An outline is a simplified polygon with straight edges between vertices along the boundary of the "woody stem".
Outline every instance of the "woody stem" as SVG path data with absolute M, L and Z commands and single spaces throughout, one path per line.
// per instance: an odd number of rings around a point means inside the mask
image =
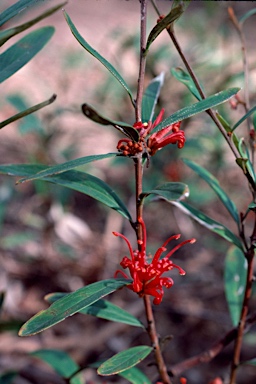
M 148 326 L 147 330 L 154 350 L 155 358 L 161 380 L 165 384 L 172 384 L 168 375 L 166 366 L 161 351 L 154 318 L 151 301 L 149 296 L 145 294 L 144 299 L 145 310 Z M 146 24 L 147 4 L 148 0 L 141 0 L 141 34 L 140 43 L 141 41 L 140 50 L 140 64 L 138 80 L 138 84 L 136 104 L 135 113 L 136 117 L 136 121 L 141 121 L 141 111 L 143 91 L 145 73 L 146 55 L 145 57 L 146 39 Z M 143 237 L 143 229 L 141 223 L 143 212 L 143 206 L 140 199 L 140 196 L 143 190 L 142 186 L 143 176 L 143 171 L 142 156 L 138 155 L 134 160 L 135 172 L 136 194 L 136 233 L 138 242 L 138 250 L 141 251 L 143 242 L 145 240 Z
M 148 0 L 141 0 L 141 21 L 140 32 L 141 30 L 140 37 L 140 65 L 139 70 L 138 85 L 137 90 L 136 105 L 135 109 L 136 121 L 141 121 L 141 109 L 143 93 L 144 81 L 145 75 L 146 57 L 145 53 L 146 47 L 146 28 L 147 10 L 147 6 Z

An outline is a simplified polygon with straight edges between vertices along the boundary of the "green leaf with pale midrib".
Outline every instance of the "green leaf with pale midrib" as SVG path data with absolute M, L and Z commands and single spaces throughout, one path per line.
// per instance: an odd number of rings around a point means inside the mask
M 132 220 L 131 215 L 122 201 L 110 187 L 110 186 L 100 179 L 84 172 L 70 170 L 56 175 L 42 178 L 42 180 L 57 184 L 85 194 L 97 200 L 120 213 L 126 218 L 131 221 Z M 35 174 L 40 171 L 47 170 L 48 167 L 40 165 L 18 164 L 13 164 L 9 165 L 0 165 L 0 173 L 7 174 L 14 176 L 30 176 Z
M 231 318 L 234 326 L 237 326 L 239 322 L 245 290 L 247 270 L 247 262 L 242 251 L 235 247 L 231 247 L 227 253 L 225 261 L 224 277 L 225 287 L 225 292 L 226 298 L 229 308 Z
M 131 280 L 125 279 L 110 279 L 94 283 L 79 289 L 78 290 L 67 295 L 54 303 L 47 309 L 40 312 L 34 316 L 23 325 L 19 332 L 19 336 L 29 336 L 40 332 L 62 321 L 66 318 L 73 315 L 88 306 L 94 303 L 103 297 L 131 283 Z
M 129 313 L 121 308 L 117 306 L 106 300 L 101 299 L 95 303 L 81 310 L 80 313 L 87 315 L 95 316 L 103 319 L 122 323 L 134 326 L 143 327 L 144 329 L 144 326 L 139 320 Z M 68 294 L 66 293 L 53 293 L 46 296 L 45 298 L 49 303 L 53 303 Z
M 34 25 L 43 19 L 49 16 L 64 6 L 67 2 L 62 3 L 48 10 L 36 18 L 16 27 L 11 28 L 6 30 L 0 31 L 0 46 L 1 46 L 12 37 L 18 34 Z
M 60 164 L 52 166 L 50 166 L 45 170 L 39 172 L 33 175 L 19 180 L 18 183 L 22 183 L 24 182 L 51 176 L 62 173 L 80 166 L 87 164 L 91 162 L 108 158 L 115 157 L 119 154 L 117 153 L 106 153 L 108 154 L 94 155 L 88 156 L 71 160 L 67 162 Z
M 177 182 L 168 182 L 149 191 L 145 192 L 144 192 L 140 195 L 140 199 L 143 199 L 148 196 L 152 195 L 156 195 L 163 199 L 167 201 L 177 201 L 189 196 L 189 190 L 187 185 L 183 183 Z
M 0 56 L 1 69 L 0 70 L 0 83 L 7 79 L 11 76 L 31 60 L 44 46 L 50 39 L 55 31 L 54 27 L 47 26 L 49 27 L 43 27 L 32 32 L 27 35 L 21 39 L 16 43 L 9 48 L 3 53 Z
M 234 203 L 224 191 L 220 186 L 218 181 L 212 174 L 202 167 L 192 161 L 188 159 L 182 159 L 184 163 L 197 173 L 200 177 L 204 179 L 208 184 L 215 192 L 232 217 L 236 222 L 239 227 L 239 225 L 240 221 L 238 212 L 236 207 Z
M 157 132 L 170 125 L 188 118 L 196 114 L 203 112 L 216 106 L 226 101 L 236 94 L 241 88 L 232 88 L 227 90 L 220 92 L 196 103 L 182 109 L 176 112 L 164 120 L 153 129 L 150 133 L 150 135 Z
M 162 72 L 159 76 L 155 77 L 150 83 L 146 89 L 143 95 L 142 104 L 142 121 L 145 122 L 151 121 L 153 120 L 155 107 L 159 96 L 160 90 L 163 85 L 164 79 L 164 73 Z
M 186 203 L 182 202 L 171 202 L 172 204 L 176 206 L 180 209 L 185 213 L 190 216 L 200 224 L 215 233 L 219 235 L 223 238 L 232 243 L 242 250 L 243 252 L 243 246 L 241 242 L 237 236 L 226 227 L 220 223 L 212 219 L 208 216 L 206 215 L 202 212 Z
M 127 92 L 134 106 L 133 96 L 132 93 L 124 79 L 122 77 L 114 67 L 103 57 L 94 49 L 90 46 L 80 34 L 73 23 L 68 14 L 64 11 L 64 15 L 72 33 L 77 40 L 82 46 L 85 49 L 92 55 L 102 63 L 109 71 L 119 82 Z
M 128 369 L 138 364 L 150 354 L 153 348 L 148 346 L 138 346 L 126 350 L 119 353 L 113 356 L 113 357 L 101 364 L 97 371 L 99 375 L 107 376 L 119 373 Z

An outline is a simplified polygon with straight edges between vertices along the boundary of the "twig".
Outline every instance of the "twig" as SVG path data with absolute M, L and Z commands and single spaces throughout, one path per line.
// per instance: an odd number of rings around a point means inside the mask
M 240 24 L 236 16 L 232 7 L 228 7 L 228 11 L 230 19 L 235 27 L 238 33 L 241 43 L 241 48 L 243 60 L 244 83 L 244 102 L 242 103 L 244 107 L 246 113 L 249 111 L 250 107 L 249 86 L 249 68 L 247 56 L 247 51 L 246 46 L 245 39 L 241 23 Z M 254 152 L 255 154 L 254 146 L 252 140 L 250 140 L 250 144 L 252 156 L 252 164 L 254 164 Z M 248 135 L 250 135 L 250 131 L 251 121 L 250 117 L 246 118 L 247 124 Z
M 141 108 L 143 93 L 144 83 L 145 73 L 146 57 L 144 53 L 145 53 L 146 45 L 146 30 L 147 10 L 147 6 L 148 0 L 141 0 L 141 24 L 140 45 L 140 64 L 138 82 L 137 92 L 136 103 L 135 111 L 136 117 L 136 122 L 141 121 Z
M 222 338 L 215 343 L 207 350 L 193 357 L 183 361 L 182 362 L 172 366 L 169 371 L 170 374 L 174 376 L 178 376 L 185 371 L 200 364 L 210 362 L 214 358 L 229 344 L 236 339 L 238 332 L 238 328 L 233 328 Z M 256 311 L 251 316 L 247 318 L 244 329 L 244 333 L 248 332 L 253 324 L 256 322 Z
M 151 301 L 149 296 L 145 294 L 144 299 L 145 312 L 148 326 L 147 329 L 154 351 L 156 362 L 161 379 L 164 384 L 171 384 L 171 382 L 162 354 L 156 329 L 155 321 L 154 319 Z M 139 70 L 137 94 L 135 113 L 137 122 L 141 121 L 141 111 L 145 73 L 146 57 L 145 53 L 146 43 L 146 32 L 147 10 L 147 4 L 148 0 L 141 0 L 141 26 L 140 49 L 140 66 Z M 134 158 L 136 186 L 136 220 L 137 218 L 136 232 L 138 243 L 138 248 L 141 252 L 141 245 L 145 239 L 143 239 L 142 227 L 139 223 L 139 219 L 142 219 L 142 205 L 139 198 L 142 191 L 143 170 L 142 159 L 141 155 Z
M 246 319 L 248 312 L 249 301 L 252 293 L 253 273 L 254 248 L 253 244 L 255 240 L 256 230 L 256 216 L 255 218 L 255 224 L 253 232 L 251 239 L 252 244 L 249 250 L 245 254 L 248 264 L 247 270 L 247 274 L 244 298 L 242 308 L 240 319 L 238 327 L 234 350 L 233 359 L 231 369 L 230 380 L 230 384 L 235 384 L 236 380 L 237 370 L 240 362 L 240 358 L 244 331 L 246 324 Z
M 171 39 L 181 58 L 196 87 L 202 99 L 205 99 L 206 97 L 194 72 L 192 68 L 186 58 L 180 45 L 179 44 L 173 29 L 173 27 L 166 28 L 166 29 Z M 215 112 L 211 109 L 210 109 L 206 111 L 212 119 L 222 134 L 235 156 L 237 158 L 241 157 L 232 142 L 226 131 L 222 125 L 217 118 Z M 154 8 L 159 16 L 161 15 L 156 5 L 153 0 L 151 0 L 152 4 L 153 4 Z

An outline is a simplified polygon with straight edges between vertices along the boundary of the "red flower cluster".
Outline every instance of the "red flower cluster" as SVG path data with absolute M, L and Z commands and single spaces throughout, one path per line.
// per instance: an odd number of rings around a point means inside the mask
M 122 238 L 126 241 L 130 252 L 131 259 L 125 256 L 122 260 L 120 264 L 124 269 L 128 268 L 131 276 L 133 280 L 132 284 L 128 287 L 141 296 L 150 295 L 154 297 L 153 304 L 160 304 L 164 295 L 163 287 L 170 288 L 174 283 L 170 277 L 162 277 L 163 273 L 171 270 L 176 267 L 181 275 L 185 275 L 185 272 L 182 268 L 175 264 L 169 259 L 175 251 L 187 243 L 193 243 L 197 240 L 193 239 L 187 240 L 181 243 L 168 252 L 165 257 L 161 257 L 163 252 L 167 251 L 166 247 L 169 242 L 174 239 L 176 240 L 180 238 L 180 234 L 169 237 L 165 242 L 156 252 L 150 263 L 147 262 L 146 247 L 146 229 L 143 219 L 138 220 L 142 226 L 143 232 L 143 240 L 137 242 L 141 249 L 133 251 L 129 240 L 122 234 L 115 232 L 113 234 Z M 129 277 L 122 271 L 118 270 L 115 274 L 121 273 L 125 278 Z
M 157 132 L 151 135 L 147 143 L 148 151 L 152 157 L 156 152 L 158 150 L 164 147 L 169 144 L 177 144 L 178 148 L 183 148 L 185 141 L 185 134 L 183 130 L 179 130 L 181 122 L 177 122 L 168 126 Z M 164 112 L 164 109 L 162 109 L 153 124 L 149 124 L 149 126 L 147 134 L 155 128 L 162 120 Z
M 146 137 L 162 120 L 164 112 L 164 109 L 162 109 L 152 125 L 150 121 L 147 123 L 137 122 L 132 126 L 139 131 L 140 139 L 138 143 L 134 142 L 130 139 L 121 139 L 118 143 L 117 147 L 118 151 L 122 152 L 124 156 L 134 156 L 140 152 L 144 150 L 146 151 L 152 156 L 159 150 L 169 144 L 177 144 L 178 148 L 183 148 L 185 141 L 185 135 L 184 131 L 180 130 L 181 122 L 174 123 L 164 128 L 158 132 L 154 133 L 149 137 L 147 141 L 145 139 Z

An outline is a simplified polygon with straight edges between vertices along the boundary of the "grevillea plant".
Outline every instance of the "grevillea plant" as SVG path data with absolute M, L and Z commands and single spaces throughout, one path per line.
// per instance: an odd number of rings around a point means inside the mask
M 223 90 L 206 97 L 202 88 L 176 37 L 175 24 L 187 8 L 189 1 L 176 0 L 172 2 L 170 12 L 166 16 L 161 15 L 154 1 L 140 0 L 140 54 L 138 58 L 138 84 L 135 96 L 128 84 L 117 70 L 81 36 L 68 14 L 64 10 L 64 16 L 71 31 L 78 43 L 110 72 L 124 89 L 134 110 L 131 124 L 110 119 L 88 104 L 82 104 L 82 112 L 88 118 L 101 125 L 111 125 L 120 132 L 122 136 L 117 143 L 115 152 L 82 157 L 58 165 L 48 166 L 41 164 L 14 164 L 0 166 L 1 173 L 22 177 L 17 183 L 22 183 L 39 179 L 75 190 L 90 196 L 122 215 L 130 224 L 136 236 L 137 242 L 134 250 L 131 239 L 113 230 L 113 242 L 119 237 L 126 243 L 128 255 L 124 255 L 120 261 L 120 267 L 114 275 L 105 280 L 95 282 L 85 286 L 72 293 L 50 293 L 46 299 L 51 304 L 49 308 L 38 313 L 24 324 L 19 333 L 20 337 L 33 335 L 53 326 L 76 313 L 89 314 L 139 327 L 148 332 L 149 344 L 132 347 L 117 354 L 105 361 L 94 362 L 99 376 L 119 375 L 136 384 L 154 382 L 169 384 L 173 382 L 188 383 L 185 371 L 202 363 L 208 362 L 221 352 L 224 347 L 234 341 L 233 359 L 230 365 L 230 376 L 224 381 L 235 384 L 238 369 L 243 369 L 240 357 L 243 337 L 256 319 L 255 312 L 249 313 L 249 302 L 252 294 L 254 249 L 256 240 L 256 223 L 251 229 L 251 233 L 245 230 L 249 213 L 255 215 L 256 208 L 255 195 L 256 188 L 254 168 L 255 130 L 251 118 L 256 107 L 249 108 L 248 67 L 243 32 L 243 24 L 253 12 L 247 13 L 239 22 L 231 8 L 229 11 L 231 19 L 239 34 L 243 48 L 245 80 L 244 101 L 237 87 Z M 190 271 L 172 262 L 172 256 L 176 251 L 184 247 L 193 247 L 196 238 L 184 239 L 182 233 L 172 235 L 151 255 L 147 247 L 147 229 L 144 214 L 144 204 L 147 198 L 149 202 L 156 199 L 176 206 L 199 223 L 228 241 L 232 245 L 227 254 L 224 273 L 226 296 L 234 327 L 225 335 L 206 351 L 172 366 L 167 366 L 159 335 L 160 331 L 157 327 L 157 318 L 154 314 L 154 306 L 161 306 L 165 299 L 165 292 L 173 286 L 176 272 L 183 276 Z M 190 160 L 184 160 L 185 164 L 197 173 L 215 192 L 237 226 L 237 230 L 234 232 L 184 201 L 189 195 L 189 187 L 181 182 L 167 182 L 155 186 L 149 190 L 145 190 L 143 184 L 145 169 L 149 175 L 153 165 L 152 157 L 158 156 L 160 150 L 168 145 L 169 151 L 177 147 L 181 152 L 186 144 L 186 131 L 182 129 L 183 121 L 201 112 L 206 112 L 211 118 L 227 143 L 235 159 L 237 167 L 246 180 L 251 199 L 244 212 L 239 214 L 235 204 L 224 191 L 215 177 L 202 167 Z M 185 106 L 164 119 L 164 108 L 157 115 L 155 111 L 164 78 L 161 73 L 145 87 L 145 73 L 148 55 L 152 44 L 163 31 L 167 31 L 173 45 L 180 56 L 185 68 L 172 69 L 173 76 L 187 87 L 197 101 L 193 104 Z M 128 177 L 135 180 L 134 217 L 121 199 L 108 184 L 96 177 L 74 168 L 102 159 L 120 157 L 134 164 L 134 172 Z M 32 354 L 50 364 L 66 381 L 78 384 L 83 382 L 79 374 L 82 369 L 66 353 L 55 350 L 39 350 Z M 138 319 L 103 298 L 121 289 L 133 291 L 144 304 L 146 324 L 142 324 Z M 230 123 L 214 108 L 232 98 L 231 104 L 234 108 L 239 104 L 244 105 L 245 113 L 237 123 Z M 153 356 L 157 374 L 153 380 L 135 366 L 149 355 Z M 148 2 L 152 4 L 158 16 L 156 24 L 148 35 L 146 30 Z M 246 139 L 237 137 L 235 130 L 246 120 L 249 132 Z M 212 383 L 219 384 L 223 383 L 217 372 L 212 372 Z M 252 359 L 249 363 L 253 365 L 256 361 Z

